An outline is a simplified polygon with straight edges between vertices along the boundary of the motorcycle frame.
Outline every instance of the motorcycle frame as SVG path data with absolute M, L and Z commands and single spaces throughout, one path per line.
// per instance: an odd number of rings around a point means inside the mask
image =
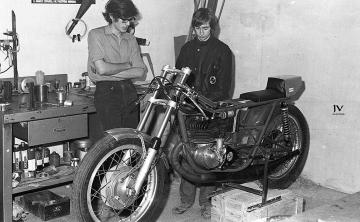
M 151 122 L 151 111 L 157 106 L 166 106 L 165 114 L 162 120 L 160 120 L 162 124 L 151 141 L 151 146 L 147 148 L 147 152 L 145 160 L 139 171 L 134 188 L 137 195 L 159 150 L 161 142 L 161 138 L 163 135 L 171 116 L 177 108 L 178 104 L 177 102 L 171 99 L 158 99 L 159 92 L 157 89 L 148 100 L 148 103 L 143 116 L 138 125 L 136 130 L 145 133 L 144 131 L 146 123 L 150 120 Z M 261 106 L 265 108 L 270 107 L 270 111 L 266 119 L 265 124 L 258 126 L 252 126 L 248 129 L 260 129 L 260 133 L 254 145 L 254 149 L 252 151 L 251 156 L 252 160 L 260 147 L 260 145 L 273 114 L 276 107 L 281 106 L 285 107 L 289 104 L 293 103 L 299 97 L 295 96 L 268 100 L 259 102 L 255 102 L 250 100 L 238 99 L 223 101 L 221 102 L 230 104 L 223 108 L 219 108 L 212 110 L 219 115 L 223 115 L 230 110 L 236 111 L 233 122 L 233 128 L 232 132 L 235 133 L 238 126 L 237 119 L 240 110 L 244 110 L 247 111 L 252 108 Z M 184 84 L 191 71 L 189 68 L 183 68 L 182 70 L 172 69 L 168 66 L 164 66 L 161 75 L 163 84 L 169 72 L 170 73 L 176 73 L 181 76 L 175 80 L 182 85 Z M 182 111 L 178 110 L 177 115 L 179 122 L 180 134 L 184 143 L 189 143 L 184 122 L 182 121 L 185 115 Z M 252 161 L 248 161 L 248 163 L 240 168 L 229 170 L 227 172 L 243 170 L 250 165 Z M 194 163 L 191 159 L 190 164 L 198 170 L 201 171 Z M 206 98 L 202 97 L 204 103 L 210 102 Z M 199 106 L 200 110 L 200 113 L 206 116 L 203 110 Z M 175 92 L 178 96 L 180 92 L 176 88 Z M 218 172 L 222 169 L 216 169 L 211 172 Z M 160 85 L 156 88 L 159 89 Z

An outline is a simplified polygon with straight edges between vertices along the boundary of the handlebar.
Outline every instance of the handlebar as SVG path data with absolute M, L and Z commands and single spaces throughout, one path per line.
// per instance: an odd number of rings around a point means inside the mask
M 205 119 L 209 119 L 205 112 L 206 111 L 213 114 L 214 117 L 221 113 L 217 113 L 215 109 L 218 109 L 218 104 L 198 93 L 193 89 L 189 87 L 186 83 L 186 81 L 189 76 L 191 72 L 190 68 L 186 67 L 180 70 L 175 68 L 171 68 L 167 65 L 163 67 L 162 72 L 160 76 L 156 76 L 150 84 L 149 92 L 158 91 L 162 91 L 164 96 L 168 99 L 173 99 L 178 98 L 182 95 L 189 99 L 199 112 L 203 115 Z M 172 95 L 175 98 L 171 98 Z M 158 93 L 153 94 L 157 95 Z

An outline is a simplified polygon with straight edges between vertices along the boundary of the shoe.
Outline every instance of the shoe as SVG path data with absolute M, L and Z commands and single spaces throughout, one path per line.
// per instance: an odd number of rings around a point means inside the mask
M 191 209 L 192 204 L 184 203 L 182 203 L 178 206 L 173 208 L 172 210 L 173 214 L 182 214 L 188 210 L 190 207 Z
M 204 219 L 210 219 L 211 217 L 211 205 L 204 205 L 206 206 L 201 206 L 201 211 L 200 209 L 201 215 Z

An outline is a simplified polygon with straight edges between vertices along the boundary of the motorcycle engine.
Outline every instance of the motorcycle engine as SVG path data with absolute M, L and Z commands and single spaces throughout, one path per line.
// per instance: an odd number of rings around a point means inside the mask
M 225 132 L 229 131 L 231 129 L 231 125 L 228 119 L 218 119 L 206 120 L 199 116 L 193 116 L 186 119 L 187 134 L 191 142 L 192 146 L 192 152 L 191 150 L 192 157 L 198 166 L 204 169 L 212 169 L 221 167 L 225 161 L 228 161 L 231 155 L 228 151 L 227 147 L 224 143 Z
M 217 138 L 215 143 L 195 143 L 194 146 L 194 151 L 192 152 L 193 158 L 198 166 L 203 168 L 206 169 L 213 169 L 219 167 L 225 162 L 226 156 L 226 148 L 223 144 L 223 138 Z

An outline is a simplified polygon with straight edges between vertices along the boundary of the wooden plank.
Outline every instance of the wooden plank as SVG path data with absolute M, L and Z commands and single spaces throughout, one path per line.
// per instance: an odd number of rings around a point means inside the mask
M 349 195 L 325 205 L 309 210 L 303 213 L 284 220 L 284 222 L 333 222 L 337 221 L 356 222 L 360 222 L 360 192 Z

